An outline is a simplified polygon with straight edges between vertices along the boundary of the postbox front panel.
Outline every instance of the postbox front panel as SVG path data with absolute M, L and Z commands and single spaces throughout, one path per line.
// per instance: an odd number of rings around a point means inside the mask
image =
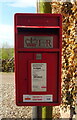
M 49 48 L 47 49 L 52 48 L 59 48 L 59 44 L 60 40 L 58 35 L 60 31 L 57 29 L 56 30 L 51 28 L 48 28 L 44 29 L 46 28 L 42 29 L 38 28 L 33 29 L 33 27 L 31 30 L 27 28 L 26 30 L 22 29 L 24 30 L 21 29 L 18 33 L 17 40 L 18 38 L 18 47 L 19 49 L 22 48 L 20 49 L 25 48 Z
M 42 17 L 41 14 L 17 14 L 15 16 L 15 73 L 16 93 L 16 104 L 20 106 L 51 106 L 58 105 L 60 104 L 61 96 L 61 31 L 61 15 L 55 14 L 42 14 L 43 15 L 43 19 L 42 20 L 40 19 L 37 20 L 37 18 Z M 47 27 L 46 21 L 47 23 L 47 19 L 49 19 L 48 25 Z M 32 20 L 34 21 L 30 23 L 29 20 L 29 18 L 31 22 Z M 35 25 L 38 23 L 38 26 Z M 36 19 L 37 21 L 34 20 Z M 33 19 L 32 17 L 33 15 Z M 22 21 L 23 19 L 23 23 Z M 27 21 L 28 19 L 28 23 Z

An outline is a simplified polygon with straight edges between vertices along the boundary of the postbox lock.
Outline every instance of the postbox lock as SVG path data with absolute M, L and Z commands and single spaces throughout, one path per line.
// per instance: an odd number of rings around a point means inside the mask
M 42 58 L 42 54 L 36 54 L 36 58 L 37 60 L 41 60 Z

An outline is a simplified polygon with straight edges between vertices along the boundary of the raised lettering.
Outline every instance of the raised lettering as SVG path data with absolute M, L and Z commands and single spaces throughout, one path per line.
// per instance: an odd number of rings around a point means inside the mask
M 51 40 L 46 40 L 46 47 L 51 47 L 52 45 Z

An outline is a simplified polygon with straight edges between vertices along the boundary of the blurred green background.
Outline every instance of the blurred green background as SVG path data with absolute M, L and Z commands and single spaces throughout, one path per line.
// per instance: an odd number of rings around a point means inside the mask
M 14 72 L 14 48 L 11 48 L 6 42 L 6 46 L 5 43 L 2 47 L 1 49 L 0 47 L 0 72 Z

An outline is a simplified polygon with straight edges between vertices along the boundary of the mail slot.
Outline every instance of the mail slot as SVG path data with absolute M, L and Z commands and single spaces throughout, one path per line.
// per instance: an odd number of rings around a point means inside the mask
M 14 21 L 15 37 L 15 82 L 16 100 L 16 104 L 19 106 L 56 106 L 60 104 L 61 100 L 61 61 L 62 41 L 62 16 L 59 14 L 46 14 L 20 13 L 16 13 L 14 17 Z

